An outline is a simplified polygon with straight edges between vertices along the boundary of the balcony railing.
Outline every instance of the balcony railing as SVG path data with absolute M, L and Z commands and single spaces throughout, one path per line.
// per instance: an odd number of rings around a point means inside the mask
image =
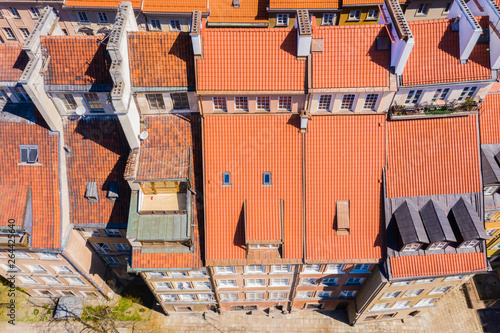
M 467 98 L 462 102 L 455 101 L 447 103 L 443 101 L 437 101 L 436 104 L 426 104 L 410 105 L 412 106 L 394 104 L 390 109 L 391 118 L 397 119 L 400 118 L 417 118 L 440 117 L 464 115 L 476 113 L 479 111 L 482 100 L 480 99 L 475 99 Z

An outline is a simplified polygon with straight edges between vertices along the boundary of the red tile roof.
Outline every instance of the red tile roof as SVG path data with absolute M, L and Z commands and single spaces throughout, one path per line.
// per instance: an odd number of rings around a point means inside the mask
M 417 277 L 422 276 L 434 276 L 476 272 L 479 271 L 486 271 L 487 267 L 484 252 L 472 253 L 454 253 L 436 254 L 416 256 L 411 256 L 391 257 L 390 260 L 391 271 L 393 278 Z
M 388 165 L 386 176 L 387 188 L 387 197 L 405 197 L 429 195 L 481 192 L 477 119 L 475 115 L 464 117 L 458 117 L 401 121 L 393 121 L 388 123 L 388 149 L 387 153 Z
M 244 0 L 240 1 L 240 8 L 234 8 L 232 4 L 234 0 L 210 0 L 209 5 L 211 13 L 208 19 L 209 23 L 268 23 L 268 14 L 266 9 L 268 2 L 264 0 Z
M 442 20 L 416 21 L 408 23 L 415 39 L 415 44 L 410 55 L 402 76 L 403 85 L 415 85 L 448 82 L 479 80 L 491 79 L 489 48 L 489 44 L 476 44 L 468 60 L 468 64 L 460 64 L 459 39 L 459 32 L 452 32 L 451 27 L 452 20 L 444 19 Z M 488 28 L 488 17 L 479 20 L 480 25 L 484 28 Z
M 281 243 L 281 239 L 280 208 L 280 201 L 278 199 L 269 201 L 259 200 L 246 200 L 246 228 L 245 233 L 247 243 L 257 244 L 268 243 L 267 241 L 274 243 Z
M 122 224 L 125 228 L 128 218 L 128 210 L 130 198 L 130 187 L 123 177 L 129 150 L 128 144 L 118 119 L 114 118 L 107 119 L 91 117 L 79 120 L 71 120 L 67 117 L 64 121 L 65 144 L 71 152 L 66 155 L 70 200 L 70 208 L 71 222 L 77 224 L 93 223 L 98 224 Z M 98 202 L 90 202 L 85 196 L 87 182 L 96 182 L 98 190 Z M 119 200 L 113 203 L 107 198 L 109 182 L 119 182 Z
M 498 128 L 498 124 L 500 124 L 500 94 L 487 94 L 481 106 L 479 117 L 480 125 L 481 140 L 481 144 L 487 144 L 500 143 L 500 132 Z
M 168 0 L 143 0 L 142 8 L 143 12 L 154 12 L 169 13 L 173 12 L 178 13 L 190 13 L 196 10 L 206 13 L 208 4 L 207 0 L 192 0 L 184 2 L 179 2 Z
M 385 116 L 380 115 L 372 116 L 316 116 L 309 122 L 309 131 L 306 137 L 306 256 L 306 260 L 325 260 L 366 259 L 377 260 L 381 258 L 383 241 L 381 235 L 383 229 L 382 214 L 381 189 L 382 171 L 385 164 Z M 337 235 L 334 226 L 336 200 L 349 200 L 350 212 L 350 236 Z
M 323 53 L 312 53 L 312 88 L 338 88 L 371 87 L 384 87 L 389 86 L 389 51 L 376 51 L 376 37 L 388 36 L 385 27 L 381 25 L 360 25 L 358 26 L 347 26 L 317 27 L 314 32 L 313 38 L 323 39 Z
M 280 199 L 284 200 L 284 232 L 283 259 L 302 258 L 302 177 L 302 136 L 298 131 L 299 116 L 274 116 L 240 116 L 206 117 L 204 121 L 205 176 L 206 260 L 245 260 L 245 232 L 243 209 L 244 200 L 248 200 L 249 216 L 263 219 L 260 228 L 266 228 L 266 224 L 278 217 L 276 211 Z M 262 186 L 262 172 L 271 172 L 272 186 Z M 222 172 L 230 172 L 232 186 L 222 186 Z M 258 208 L 271 206 L 275 207 L 270 211 Z M 260 230 L 258 237 L 263 237 L 264 230 Z M 276 234 L 272 231 L 268 234 L 273 238 Z
M 59 164 L 59 136 L 50 132 L 47 128 L 34 124 L 0 122 L 0 156 L 2 156 L 2 172 L 0 172 L 0 185 L 29 186 L 32 191 L 33 221 L 31 238 L 32 242 L 32 248 L 39 248 L 56 249 L 60 247 L 60 230 L 61 226 L 60 209 Z M 21 165 L 19 145 L 38 145 L 38 165 Z
M 168 147 L 170 148 L 160 147 L 148 148 L 143 146 L 140 151 L 136 179 L 140 181 L 143 180 L 154 180 L 177 179 L 185 179 L 189 178 L 191 155 L 190 147 Z
M 128 40 L 129 44 L 129 56 L 131 72 L 131 78 L 133 86 L 138 87 L 195 87 L 194 59 L 190 37 L 187 33 L 165 32 L 135 32 L 129 34 Z
M 198 90 L 223 91 L 248 91 L 252 90 L 263 91 L 277 90 L 304 91 L 305 87 L 305 69 L 306 61 L 296 60 L 296 29 L 205 29 L 201 32 L 204 39 L 204 59 L 197 61 L 197 80 Z
M 9 220 L 13 219 L 16 223 L 16 227 L 22 227 L 27 211 L 27 207 L 29 195 L 29 186 L 13 185 L 0 185 L 0 193 L 3 193 L 0 197 L 0 227 L 5 227 L 9 226 Z
M 87 7 L 108 8 L 117 8 L 121 2 L 121 0 L 65 0 L 65 6 L 70 7 Z M 129 0 L 132 4 L 132 8 L 140 8 L 142 0 Z
M 269 8 L 272 9 L 334 9 L 341 8 L 341 0 L 269 0 Z
M 0 81 L 4 82 L 6 81 L 17 82 L 21 75 L 29 60 L 28 56 L 22 49 L 22 45 L 18 43 L 7 43 L 0 43 Z
M 105 43 L 101 43 L 103 37 L 91 36 L 41 36 L 41 43 L 45 54 L 50 56 L 47 72 L 44 77 L 47 85 L 103 85 L 111 87 L 113 83 L 109 71 L 111 60 L 107 54 Z
M 384 0 L 343 0 L 342 3 L 344 5 L 358 5 L 373 4 L 371 5 L 383 4 L 384 2 Z M 399 0 L 400 3 L 403 3 L 407 1 L 408 0 Z

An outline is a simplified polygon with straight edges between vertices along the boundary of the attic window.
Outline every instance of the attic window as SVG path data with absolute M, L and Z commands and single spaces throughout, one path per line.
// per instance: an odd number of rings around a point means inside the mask
M 422 244 L 420 243 L 412 243 L 410 244 L 405 245 L 405 247 L 401 250 L 405 252 L 410 251 L 416 251 L 420 248 Z
M 272 186 L 271 177 L 271 172 L 263 172 L 263 181 L 262 186 Z
M 336 234 L 339 235 L 349 235 L 350 233 L 350 218 L 349 201 L 347 200 L 337 200 L 336 203 L 336 227 L 337 225 Z
M 231 186 L 231 176 L 230 172 L 223 172 L 222 177 L 222 185 L 225 186 Z
M 33 164 L 34 163 L 38 162 L 38 146 L 36 145 L 21 145 L 20 148 L 20 157 L 21 163 Z
M 87 182 L 86 184 L 86 188 L 85 197 L 91 202 L 97 202 L 98 200 L 97 182 Z
M 276 19 L 276 26 L 288 26 L 289 14 L 277 14 Z
M 108 192 L 107 197 L 113 202 L 118 201 L 119 197 L 119 183 L 117 182 L 109 182 L 108 185 Z
M 485 186 L 484 189 L 484 195 L 492 195 L 497 192 L 497 191 L 499 187 L 497 186 Z

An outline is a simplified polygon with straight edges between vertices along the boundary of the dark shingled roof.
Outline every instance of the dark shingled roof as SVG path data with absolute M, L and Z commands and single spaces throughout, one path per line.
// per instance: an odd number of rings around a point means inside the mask
M 416 242 L 429 243 L 429 240 L 426 233 L 422 220 L 418 211 L 412 204 L 407 201 L 405 201 L 398 207 L 394 213 L 394 216 L 396 220 L 403 244 L 408 244 Z
M 442 207 L 438 204 L 432 200 L 429 200 L 419 211 L 429 239 L 431 243 L 446 241 L 451 242 L 456 242 L 456 238 L 454 234 L 448 219 L 446 213 Z
M 479 239 L 488 239 L 489 237 L 486 233 L 482 222 L 476 211 L 473 209 L 469 203 L 460 198 L 455 205 L 451 209 L 453 215 L 459 231 L 464 241 L 474 240 Z

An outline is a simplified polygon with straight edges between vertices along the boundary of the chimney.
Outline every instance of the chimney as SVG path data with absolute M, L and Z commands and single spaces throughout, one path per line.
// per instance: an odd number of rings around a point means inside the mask
M 43 10 L 38 21 L 35 24 L 30 34 L 26 40 L 23 46 L 23 50 L 27 53 L 30 59 L 34 59 L 35 55 L 38 51 L 40 46 L 40 35 L 63 35 L 62 31 L 58 25 L 58 18 L 54 12 L 52 7 L 46 6 Z
M 234 8 L 239 8 L 240 6 L 240 1 L 238 0 L 233 0 L 233 3 L 232 4 Z
M 192 43 L 193 51 L 195 58 L 201 58 L 202 56 L 202 52 L 201 29 L 201 24 L 202 22 L 201 11 L 193 11 L 192 15 L 191 24 L 191 32 L 190 34 Z
M 400 75 L 402 74 L 414 44 L 414 38 L 403 13 L 398 0 L 385 0 L 385 1 L 381 8 L 381 21 L 387 26 L 391 43 L 391 67 L 394 67 L 395 75 Z
M 297 58 L 305 59 L 310 53 L 311 49 L 312 35 L 312 31 L 310 19 L 308 10 L 302 9 L 297 11 L 296 21 L 297 35 Z
M 458 19 L 458 23 L 453 23 L 458 26 L 459 34 L 460 63 L 466 63 L 479 38 L 482 33 L 482 29 L 464 0 L 455 0 L 449 12 L 448 17 Z

